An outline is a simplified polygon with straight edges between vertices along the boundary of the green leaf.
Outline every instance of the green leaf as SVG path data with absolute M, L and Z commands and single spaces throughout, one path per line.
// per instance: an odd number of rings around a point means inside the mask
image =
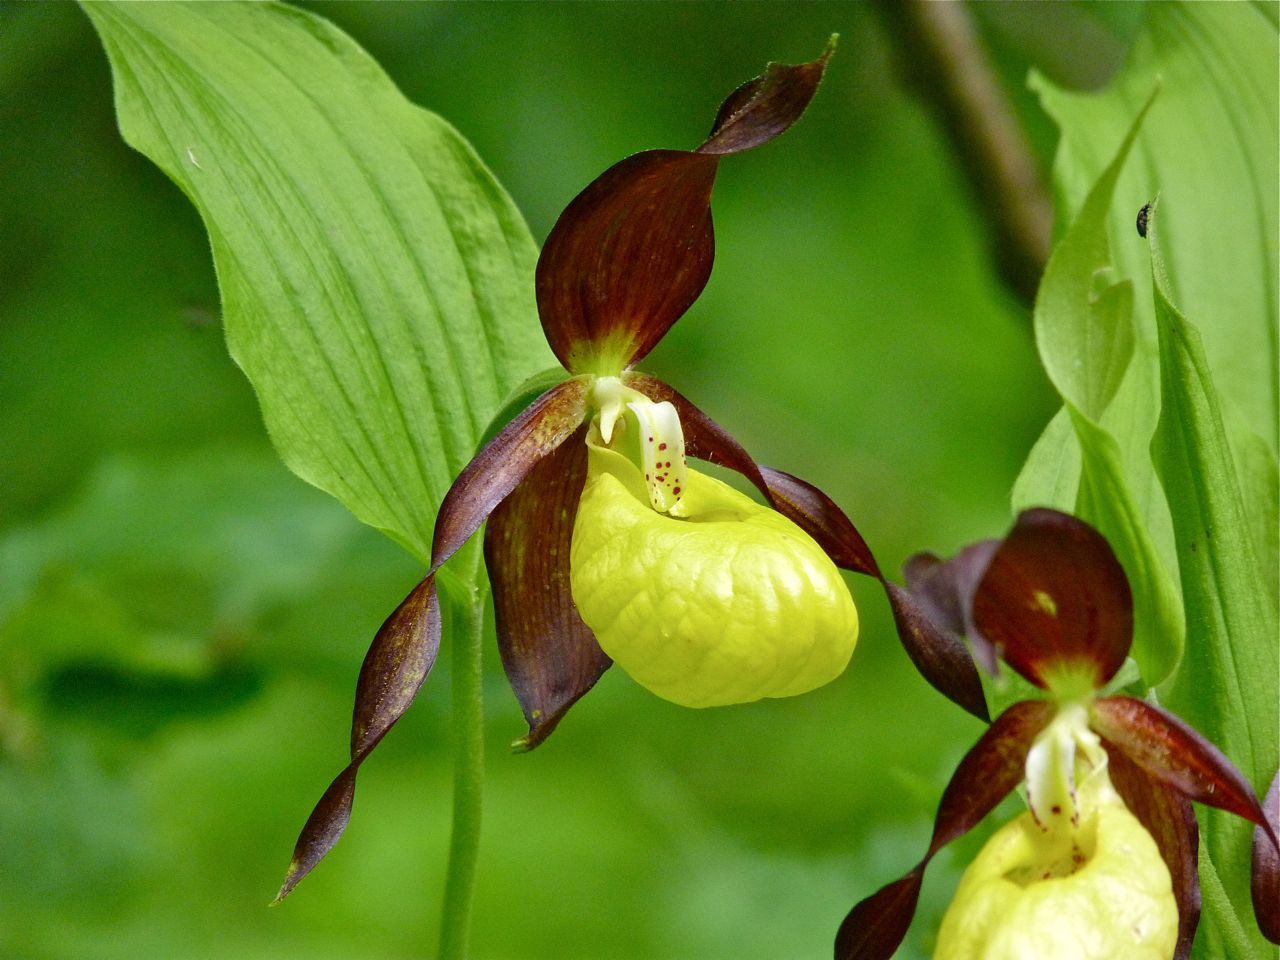
M 479 436 L 511 388 L 552 361 L 536 321 L 532 279 L 537 250 L 517 210 L 461 136 L 441 119 L 410 104 L 375 63 L 346 35 L 316 16 L 279 4 L 86 4 L 112 63 L 119 125 L 126 140 L 156 163 L 193 201 L 208 228 L 222 297 L 229 350 L 255 387 L 272 441 L 290 469 L 426 560 L 436 508 L 455 473 L 470 459 Z
M 1162 411 L 1152 446 L 1152 457 L 1171 505 L 1189 633 L 1186 657 L 1166 695 L 1166 702 L 1232 756 L 1254 784 L 1266 784 L 1276 768 L 1280 739 L 1280 658 L 1275 590 L 1254 553 L 1252 533 L 1215 386 L 1198 329 L 1173 305 L 1159 243 L 1161 223 L 1153 204 L 1150 231 L 1154 298 L 1162 363 Z M 1231 820 L 1215 816 L 1206 822 L 1205 848 L 1238 915 L 1249 917 L 1248 861 L 1252 830 Z M 1258 931 L 1249 923 L 1252 938 Z
M 1053 174 L 1065 207 L 1078 210 L 1099 172 L 1109 163 L 1112 148 L 1158 81 L 1162 88 L 1116 186 L 1118 202 L 1107 223 L 1116 275 L 1145 290 L 1148 271 L 1145 246 L 1133 226 L 1138 209 L 1158 192 L 1165 198 L 1166 233 L 1178 242 L 1163 244 L 1160 251 L 1170 268 L 1171 295 L 1190 315 L 1203 318 L 1206 355 L 1227 403 L 1241 411 L 1243 424 L 1264 438 L 1274 452 L 1280 435 L 1280 360 L 1277 356 L 1277 228 L 1280 193 L 1276 172 L 1280 143 L 1280 100 L 1274 80 L 1280 40 L 1263 4 L 1146 4 L 1145 21 L 1123 70 L 1111 87 L 1101 95 L 1067 92 L 1037 78 L 1032 82 L 1063 134 Z M 1155 329 L 1152 304 L 1141 296 L 1135 306 L 1139 340 L 1155 369 Z
M 1146 289 L 1147 255 L 1133 225 L 1136 213 L 1158 190 L 1165 195 L 1167 227 L 1180 237 L 1176 248 L 1165 244 L 1160 251 L 1170 266 L 1173 297 L 1202 322 L 1208 362 L 1224 392 L 1229 437 L 1236 448 L 1259 437 L 1274 461 L 1278 433 L 1277 278 L 1275 269 L 1280 199 L 1276 162 L 1280 147 L 1280 113 L 1273 70 L 1280 50 L 1274 13 L 1264 4 L 1162 4 L 1145 5 L 1145 20 L 1125 66 L 1111 86 L 1101 94 L 1067 92 L 1034 75 L 1031 83 L 1063 133 L 1053 172 L 1059 212 L 1078 211 L 1092 185 L 1110 161 L 1114 147 L 1158 79 L 1163 88 L 1135 144 L 1132 157 L 1117 179 L 1116 201 L 1106 218 L 1114 281 L 1130 280 L 1140 290 Z M 1129 376 L 1101 421 L 1119 443 L 1128 483 L 1156 548 L 1169 570 L 1176 560 L 1171 525 L 1146 449 L 1159 411 L 1158 360 L 1152 303 L 1143 295 L 1134 301 L 1135 357 Z M 1080 455 L 1077 439 L 1055 420 L 1036 445 L 1014 489 L 1018 505 L 1040 502 L 1069 507 L 1062 488 L 1071 484 L 1066 470 Z M 1272 530 L 1278 525 L 1270 496 L 1251 497 L 1245 502 L 1256 530 Z
M 1153 93 L 1134 118 L 1115 155 L 1090 192 L 1081 211 L 1053 251 L 1037 295 L 1034 315 L 1037 344 L 1046 370 L 1061 395 L 1081 458 L 1073 505 L 1069 491 L 1061 487 L 1062 469 L 1049 492 L 1063 499 L 1104 534 L 1120 560 L 1134 590 L 1134 636 L 1132 653 L 1147 684 L 1154 685 L 1169 675 L 1181 654 L 1183 631 L 1181 602 L 1172 578 L 1162 564 L 1148 530 L 1146 518 L 1126 480 L 1121 447 L 1099 420 L 1120 391 L 1133 357 L 1132 286 L 1127 280 L 1094 291 L 1110 265 L 1110 251 L 1104 227 L 1117 180 L 1154 98 Z M 1056 448 L 1060 457 L 1067 457 L 1065 444 Z

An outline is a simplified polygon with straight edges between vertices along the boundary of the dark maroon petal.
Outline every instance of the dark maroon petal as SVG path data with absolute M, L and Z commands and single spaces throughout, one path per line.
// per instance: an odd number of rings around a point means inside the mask
M 336 844 L 345 830 L 350 818 L 358 764 L 352 763 L 346 767 L 330 785 L 308 818 L 297 840 L 285 878 L 273 901 L 276 905 L 284 900 L 294 888 L 323 858 Z
M 420 582 L 379 629 L 362 665 L 358 681 L 352 726 L 350 763 L 329 786 L 305 824 L 297 842 L 283 884 L 275 899 L 278 903 L 338 842 L 350 819 L 357 769 L 411 704 L 435 663 L 441 635 L 440 610 L 433 575 Z
M 1267 939 L 1280 945 L 1280 856 L 1274 843 L 1260 828 L 1255 828 L 1252 845 L 1252 897 L 1256 918 L 1261 931 Z M 1274 834 L 1280 834 L 1280 771 L 1271 783 L 1263 804 L 1264 812 Z
M 812 99 L 823 76 L 827 62 L 835 47 L 836 39 L 833 35 L 822 55 L 816 60 L 802 65 L 768 64 L 765 74 L 743 84 L 728 97 L 721 106 L 709 137 L 698 149 L 702 153 L 722 155 L 731 154 L 758 146 L 780 135 L 798 120 Z
M 1199 837 L 1198 826 L 1192 805 L 1182 794 L 1153 777 L 1126 757 L 1118 747 L 1104 740 L 1109 756 L 1110 779 L 1126 805 L 1153 838 L 1170 873 L 1173 891 L 1179 910 L 1179 935 L 1173 960 L 1185 960 L 1189 957 L 1201 910 L 1201 900 L 1198 879 L 1198 857 Z
M 765 75 L 740 87 L 721 107 L 711 136 L 697 151 L 657 150 L 636 154 L 607 169 L 568 205 L 548 236 L 536 269 L 536 297 L 544 332 L 555 355 L 570 372 L 612 374 L 641 360 L 702 292 L 714 260 L 714 235 L 709 204 L 720 156 L 758 146 L 777 136 L 798 119 L 817 89 L 831 46 L 817 61 L 796 67 L 770 64 Z
M 1180 719 L 1149 703 L 1126 695 L 1099 699 L 1091 707 L 1091 726 L 1135 763 L 1157 779 L 1177 790 L 1190 799 L 1231 812 L 1270 831 L 1253 789 L 1232 763 L 1217 747 Z
M 536 293 L 539 312 L 548 342 L 560 362 L 571 372 L 614 372 L 643 358 L 700 294 L 711 272 L 715 248 L 709 201 L 718 165 L 715 157 L 681 151 L 657 150 L 634 155 L 609 168 L 570 203 L 550 232 L 536 268 Z
M 901 943 L 914 914 L 925 868 L 942 847 L 968 832 L 1000 803 L 1024 778 L 1026 757 L 1034 737 L 1047 725 L 1053 714 L 1053 705 L 1043 701 L 1021 701 L 1004 710 L 962 760 L 946 788 L 939 805 L 930 845 L 924 857 L 908 874 L 856 905 L 842 923 L 836 938 L 836 960 L 888 960 Z
M 971 619 L 973 597 L 1001 541 L 987 540 L 967 547 L 950 560 L 944 562 L 931 553 L 914 554 L 904 565 L 903 572 L 907 588 L 927 616 L 942 630 L 959 637 L 968 637 L 973 645 L 974 657 L 993 676 L 998 673 L 998 661 L 992 645 L 974 629 Z
M 898 635 L 903 646 L 916 669 L 934 688 L 966 711 L 984 721 L 990 720 L 982 684 L 974 661 L 960 636 L 940 626 L 921 606 L 916 596 L 886 580 L 881 580 L 890 603 Z
M 834 953 L 836 960 L 889 960 L 905 938 L 917 906 L 923 878 L 923 868 L 917 868 L 898 880 L 887 885 L 854 907 L 842 922 L 836 935 Z
M 996 647 L 1009 666 L 1036 685 L 1046 687 L 1046 675 L 1068 674 L 1084 676 L 1096 690 L 1102 687 L 1122 665 L 1131 645 L 1133 629 L 1132 597 L 1125 573 L 1105 539 L 1089 525 L 1067 514 L 1046 508 L 1024 511 L 994 555 L 975 594 L 972 607 L 972 626 Z
M 515 743 L 518 748 L 531 749 L 547 738 L 568 709 L 591 688 L 612 662 L 599 646 L 595 638 L 578 613 L 572 598 L 569 561 L 574 522 L 587 468 L 586 428 L 582 428 L 555 452 L 544 458 L 490 516 L 485 535 L 485 558 L 493 593 L 499 650 L 506 673 L 530 728 L 528 734 Z
M 792 475 L 764 466 L 759 468 L 777 510 L 803 528 L 823 549 L 838 566 L 879 579 L 881 574 L 873 555 L 859 532 L 840 508 L 820 489 Z
M 1055 708 L 1046 701 L 1031 700 L 1015 703 L 1000 714 L 971 750 L 965 755 L 944 792 L 937 815 L 926 862 L 944 846 L 966 833 L 1000 803 L 1024 778 L 1026 757 L 1032 742 L 1051 720 Z
M 507 497 L 542 458 L 553 451 L 579 428 L 586 413 L 586 382 L 580 379 L 570 379 L 548 390 L 485 445 L 462 471 L 446 494 L 438 512 L 433 536 L 431 573 L 435 572 L 479 527 L 493 510 Z

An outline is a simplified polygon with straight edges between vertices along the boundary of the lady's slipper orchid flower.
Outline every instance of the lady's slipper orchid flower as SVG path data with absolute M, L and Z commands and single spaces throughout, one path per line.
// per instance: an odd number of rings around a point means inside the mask
M 1187 958 L 1198 920 L 1197 831 L 1191 799 L 1226 810 L 1257 824 L 1272 855 L 1277 841 L 1249 784 L 1218 749 L 1177 718 L 1151 703 L 1130 697 L 1100 695 L 1125 660 L 1133 636 L 1132 598 L 1127 578 L 1104 538 L 1085 523 L 1058 511 L 1039 509 L 1022 513 L 1006 539 L 974 545 L 947 562 L 922 554 L 907 563 L 908 588 L 942 629 L 971 638 L 979 659 L 993 665 L 997 657 L 1044 692 L 1047 698 L 1017 702 L 1002 713 L 960 763 L 941 799 L 930 846 L 917 867 L 854 907 L 841 926 L 835 943 L 836 960 L 888 960 L 903 940 L 915 910 L 924 870 L 941 848 L 972 828 L 1020 783 L 1025 783 L 1029 812 L 997 832 L 967 871 L 939 933 L 936 960 L 1039 958 Z
M 652 150 L 629 157 L 607 170 L 570 203 L 548 237 L 536 269 L 536 299 L 547 342 L 566 371 L 488 441 L 456 479 L 436 514 L 430 572 L 380 628 L 362 666 L 356 696 L 349 764 L 330 785 L 301 832 L 280 896 L 284 896 L 335 844 L 349 819 L 357 769 L 411 703 L 434 663 L 442 633 L 435 574 L 487 519 L 484 547 L 502 663 L 530 728 L 515 746 L 529 750 L 547 737 L 566 712 L 616 659 L 642 684 L 677 703 L 702 706 L 797 694 L 832 680 L 846 665 L 857 637 L 857 616 L 837 566 L 872 576 L 885 585 L 912 658 L 940 689 L 985 718 L 980 681 L 964 646 L 937 632 L 906 592 L 884 581 L 866 544 L 844 514 L 819 490 L 787 474 L 757 465 L 732 437 L 670 386 L 632 369 L 691 305 L 709 280 L 714 247 L 709 198 L 721 158 L 771 141 L 798 120 L 819 86 L 831 47 L 819 59 L 799 66 L 771 64 L 765 74 L 739 87 L 721 106 L 708 139 L 693 151 Z M 768 501 L 764 507 L 688 467 L 688 456 L 719 464 L 743 474 Z

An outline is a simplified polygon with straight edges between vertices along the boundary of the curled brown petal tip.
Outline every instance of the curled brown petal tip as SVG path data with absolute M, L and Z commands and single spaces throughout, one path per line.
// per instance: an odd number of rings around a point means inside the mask
M 765 73 L 741 85 L 722 103 L 708 139 L 697 149 L 702 153 L 721 155 L 737 153 L 763 144 L 777 137 L 795 123 L 808 107 L 824 75 L 827 63 L 835 48 L 838 37 L 833 34 L 821 55 L 813 61 L 798 65 L 769 63 Z

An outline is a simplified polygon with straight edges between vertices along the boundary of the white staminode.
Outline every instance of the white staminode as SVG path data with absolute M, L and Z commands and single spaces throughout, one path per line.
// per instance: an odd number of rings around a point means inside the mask
M 1081 703 L 1070 703 L 1061 707 L 1052 721 L 1036 738 L 1028 752 L 1025 768 L 1029 807 L 1036 822 L 1046 833 L 1058 834 L 1070 833 L 1080 822 L 1077 797 L 1077 771 L 1088 777 L 1106 769 L 1107 758 L 1099 737 L 1089 729 L 1087 708 Z
M 689 480 L 683 432 L 676 408 L 668 401 L 655 402 L 613 377 L 600 377 L 592 387 L 592 400 L 598 411 L 598 428 L 601 442 L 629 457 L 641 469 L 651 505 L 655 511 L 681 517 L 680 500 Z

